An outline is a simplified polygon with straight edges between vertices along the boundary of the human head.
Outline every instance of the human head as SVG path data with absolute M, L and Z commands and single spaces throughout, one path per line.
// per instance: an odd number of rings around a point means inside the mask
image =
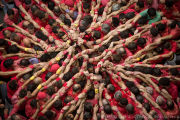
M 120 62 L 121 58 L 121 56 L 117 54 L 112 54 L 111 60 L 112 58 L 113 63 L 117 63 Z
M 56 110 L 60 110 L 63 106 L 63 104 L 62 100 L 57 100 L 54 102 L 54 106 Z
M 127 21 L 126 17 L 124 13 L 120 13 L 122 14 L 119 14 L 119 18 L 121 23 L 123 24 Z
M 22 80 L 28 80 L 31 76 L 31 74 L 29 73 L 25 73 L 27 74 L 24 74 L 22 78 L 24 79 Z
M 53 19 L 50 19 L 48 22 L 49 25 L 53 28 L 55 26 L 57 26 L 57 22 Z
M 25 29 L 29 26 L 27 25 L 31 23 L 28 21 L 24 21 L 23 24 L 22 24 Z
M 27 91 L 30 91 L 31 93 L 36 89 L 37 85 L 35 83 L 31 83 L 27 85 Z
M 83 119 L 86 120 L 90 120 L 92 117 L 92 113 L 90 112 L 85 112 L 84 115 Z
M 149 113 L 149 115 L 150 115 L 155 119 L 159 118 L 158 117 L 158 115 L 156 111 L 155 110 L 151 110 Z
M 3 35 L 4 37 L 9 39 L 11 34 L 12 33 L 8 30 L 4 30 L 3 33 Z
M 93 19 L 93 17 L 89 15 L 87 15 L 83 17 L 83 21 L 87 22 L 88 24 L 88 25 L 92 23 Z
M 138 88 L 134 86 L 135 87 L 131 87 L 130 90 L 135 96 L 139 95 L 140 93 L 139 89 Z
M 90 102 L 86 102 L 84 105 L 84 111 L 88 112 L 92 112 L 93 108 L 93 104 Z
M 31 10 L 33 14 L 33 15 L 37 15 L 38 11 L 39 11 L 39 7 L 37 5 L 33 5 L 31 8 Z
M 173 0 L 167 0 L 165 3 L 165 9 L 169 11 L 173 6 L 174 4 Z
M 166 89 L 168 89 L 169 85 L 170 85 L 170 81 L 169 78 L 163 77 L 164 78 L 160 78 L 160 81 L 159 79 L 158 84 L 162 87 Z
M 24 2 L 26 6 L 26 7 L 30 8 L 32 5 L 32 4 L 31 0 L 25 0 Z
M 107 89 L 110 93 L 114 93 L 115 91 L 116 90 L 114 85 L 113 84 L 109 84 L 107 87 Z
M 101 30 L 101 31 L 105 33 L 106 34 L 108 34 L 109 33 L 111 29 L 110 25 L 104 23 L 103 25 L 102 23 Z
M 92 89 L 88 91 L 87 94 L 87 99 L 93 99 L 95 95 L 95 91 L 96 90 Z
M 38 11 L 37 15 L 41 21 L 42 20 L 48 19 L 48 14 L 44 11 Z
M 142 115 L 138 114 L 136 115 L 135 116 L 135 120 L 144 120 L 144 117 Z
M 128 104 L 128 100 L 125 98 L 121 98 L 119 102 L 120 105 L 122 106 L 126 106 Z
M 125 39 L 129 37 L 129 33 L 128 30 L 125 30 L 120 33 L 120 37 L 123 39 Z
M 121 6 L 118 4 L 114 4 L 112 7 L 112 12 L 117 11 L 119 10 Z
M 144 104 L 144 98 L 140 93 L 138 96 L 137 94 L 136 100 L 142 104 L 143 102 Z
M 59 89 L 63 86 L 64 80 L 60 80 L 55 83 L 57 84 L 55 84 L 58 89 Z
M 59 6 L 55 6 L 54 8 L 54 12 L 58 17 L 60 14 L 60 10 Z
M 116 52 L 117 54 L 121 56 L 125 56 L 126 54 L 126 50 L 122 47 L 121 47 L 117 49 Z
M 71 25 L 71 20 L 69 19 L 65 19 L 64 22 L 64 24 L 70 27 Z
M 157 46 L 155 50 L 156 53 L 161 54 L 163 52 L 164 48 L 163 46 Z
M 126 111 L 130 114 L 134 114 L 134 108 L 132 104 L 128 104 L 127 106 L 126 104 Z
M 60 32 L 58 36 L 60 36 L 58 37 L 64 41 L 67 41 L 68 40 L 68 36 L 64 33 L 66 32 Z
M 28 24 L 28 27 L 27 28 L 30 34 L 33 34 L 35 30 L 35 28 L 33 24 L 32 23 Z
M 8 68 L 12 67 L 12 66 L 14 62 L 14 60 L 12 59 L 7 59 L 3 62 L 3 66 L 6 68 Z
M 24 67 L 28 67 L 26 66 L 30 65 L 30 63 L 28 59 L 23 59 L 20 61 L 20 65 Z
M 105 7 L 102 7 L 98 9 L 98 15 L 102 15 Z
M 129 88 L 134 87 L 135 86 L 134 82 L 130 81 L 128 81 L 124 84 Z
M 114 95 L 115 100 L 119 101 L 122 97 L 122 95 L 121 91 L 116 91 L 116 93 Z
M 46 100 L 47 96 L 46 98 L 46 93 L 42 92 L 39 92 L 37 96 L 38 101 L 39 100 L 46 101 L 47 99 Z
M 68 81 L 73 77 L 73 73 L 72 72 L 68 72 L 64 74 L 63 79 L 63 80 Z
M 147 12 L 150 18 L 154 19 L 156 15 L 156 10 L 153 8 L 149 8 Z
M 18 114 L 14 114 L 12 115 L 11 115 L 10 119 L 13 120 L 21 120 L 21 118 Z
M 10 20 L 14 18 L 14 10 L 12 9 L 8 9 L 7 12 L 7 14 Z
M 46 53 L 42 55 L 40 59 L 41 62 L 45 62 L 49 61 L 50 57 L 49 54 Z
M 148 103 L 144 103 L 143 106 L 146 110 L 148 114 L 150 112 L 151 108 L 150 104 Z
M 177 68 L 171 68 L 169 71 L 171 75 L 175 76 L 179 75 L 179 70 L 178 72 Z
M 147 93 L 150 93 L 148 94 L 153 95 L 153 88 L 151 87 L 146 87 Z
M 135 5 L 135 10 L 136 12 L 140 12 L 144 7 L 144 2 L 142 1 L 138 1 Z
M 161 74 L 161 72 L 159 68 L 154 68 L 153 71 L 153 75 L 156 76 L 160 76 Z
M 83 10 L 85 13 L 89 13 L 90 9 L 90 4 L 88 3 L 84 3 L 83 6 Z
M 158 29 L 153 27 L 151 29 L 150 27 L 150 32 L 153 37 L 156 37 L 158 34 Z
M 137 50 L 137 44 L 134 42 L 130 42 L 128 45 L 128 49 L 131 51 L 133 51 Z
M 76 66 L 72 68 L 72 71 L 73 75 L 74 75 L 79 72 L 80 68 L 79 66 Z
M 29 39 L 25 38 L 24 37 L 23 41 L 22 41 L 25 46 L 25 47 L 30 48 L 31 48 L 31 41 Z
M 12 34 L 11 32 L 10 39 L 16 42 L 19 42 L 20 41 L 20 37 L 14 32 Z
M 111 25 L 115 27 L 119 26 L 119 22 L 120 22 L 118 18 L 116 17 L 112 17 Z
M 172 29 L 174 29 L 176 26 L 176 21 L 174 20 L 170 20 L 167 22 L 167 26 Z
M 144 26 L 147 22 L 147 17 L 143 16 L 139 18 L 137 22 L 138 22 L 138 27 L 140 27 Z M 140 0 L 139 2 L 141 2 Z
M 164 100 L 162 96 L 158 96 L 156 99 L 156 103 L 160 106 L 162 106 L 164 104 Z
M 166 26 L 167 25 L 160 23 L 156 25 L 156 29 L 157 28 L 159 33 L 163 32 L 164 30 L 165 32 Z
M 135 17 L 135 12 L 129 12 L 125 15 L 126 19 L 133 19 L 131 18 Z
M 92 35 L 92 36 L 95 40 L 100 38 L 101 37 L 101 33 L 99 31 L 95 30 L 91 33 Z
M 9 44 L 8 43 L 6 40 L 2 39 L 0 39 L 0 47 L 7 48 L 5 47 Z
M 30 105 L 32 108 L 36 108 L 39 101 L 35 99 L 32 99 L 30 103 Z
M 49 1 L 48 3 L 48 7 L 52 12 L 55 6 L 55 3 L 53 1 Z
M 107 114 L 111 114 L 112 112 L 111 106 L 109 105 L 105 105 L 104 108 L 104 112 Z
M 47 94 L 51 96 L 56 92 L 55 87 L 53 86 L 51 86 L 47 88 Z
M 145 67 L 143 70 L 144 75 L 145 74 L 148 74 L 153 75 L 153 68 L 149 67 Z
M 10 47 L 9 45 L 8 52 L 9 53 L 17 53 L 21 50 L 15 45 L 11 45 Z
M 77 92 L 76 93 L 80 91 L 81 89 L 81 88 L 80 84 L 74 84 L 73 87 L 73 92 Z
M 144 38 L 139 38 L 137 41 L 137 45 L 141 47 L 144 47 L 146 43 L 146 39 Z
M 12 90 L 16 90 L 18 86 L 18 84 L 16 80 L 11 80 L 8 85 L 8 87 Z
M 46 111 L 44 115 L 45 115 L 46 118 L 51 119 L 55 117 L 55 112 L 54 112 L 50 110 Z
M 153 0 L 146 0 L 147 4 L 151 5 L 153 2 Z
M 87 68 L 89 72 L 89 73 L 93 73 L 94 71 L 93 65 L 90 63 L 88 63 Z
M 45 116 L 41 116 L 37 118 L 39 119 L 37 120 L 48 120 Z
M 32 81 L 37 85 L 40 85 L 38 84 L 42 83 L 42 78 L 41 77 L 37 77 Z
M 166 103 L 166 105 L 169 110 L 173 110 L 174 108 L 174 102 L 171 100 L 167 100 Z

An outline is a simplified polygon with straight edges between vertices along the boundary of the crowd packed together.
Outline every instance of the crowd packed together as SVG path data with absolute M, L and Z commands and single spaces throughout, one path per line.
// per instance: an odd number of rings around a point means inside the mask
M 2 97 L 0 107 L 4 109 L 4 115 L 1 119 L 10 120 L 178 120 L 180 113 L 180 99 L 178 96 L 180 83 L 180 1 L 178 0 L 13 0 L 1 0 L 0 5 L 5 12 L 4 21 L 7 27 L 2 29 L 0 33 L 0 88 Z M 15 5 L 11 5 L 12 1 Z

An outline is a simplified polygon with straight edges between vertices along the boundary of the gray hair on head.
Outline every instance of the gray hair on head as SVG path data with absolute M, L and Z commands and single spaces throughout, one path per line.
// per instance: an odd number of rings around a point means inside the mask
M 114 98 L 118 101 L 121 99 L 122 95 L 121 91 L 117 91 L 114 95 Z
M 67 17 L 63 14 L 60 14 L 59 19 L 63 20 L 62 21 L 63 23 L 64 21 L 66 18 Z
M 116 4 L 112 6 L 112 12 L 117 11 L 119 10 L 121 6 L 118 4 Z
M 146 87 L 147 92 L 151 95 L 153 95 L 153 88 L 151 87 Z
M 156 99 L 156 103 L 160 106 L 162 106 L 164 104 L 164 100 L 162 96 L 158 96 Z
M 107 33 L 106 34 L 110 32 L 111 28 L 110 25 L 106 24 L 102 24 L 101 28 L 103 32 Z

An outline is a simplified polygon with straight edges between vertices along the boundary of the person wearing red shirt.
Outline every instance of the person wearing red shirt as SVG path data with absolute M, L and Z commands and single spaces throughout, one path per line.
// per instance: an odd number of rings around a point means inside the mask
M 169 120 L 177 120 L 177 119 L 179 115 L 179 108 L 177 104 L 173 101 L 171 100 L 167 100 L 166 103 L 166 105 L 168 109 L 166 112 L 166 114 L 169 118 Z
M 4 20 L 7 25 L 10 26 L 14 26 L 12 27 L 16 26 L 14 25 L 18 23 L 19 11 L 17 9 L 13 8 L 11 10 L 10 8 L 7 12 L 7 14 L 5 14 Z
M 22 3 L 23 8 L 27 11 L 32 8 L 31 7 L 31 6 L 36 4 L 37 3 L 33 0 L 26 0 L 26 1 Z M 25 15 L 22 11 L 21 13 L 21 16 L 27 20 L 28 19 L 26 15 L 26 13 Z
M 129 105 L 126 105 L 125 109 L 126 107 L 126 113 L 124 114 L 126 119 L 127 120 L 135 120 L 135 115 L 139 114 L 139 110 L 131 104 L 127 104 Z
M 163 77 L 165 78 L 160 78 L 160 80 L 158 82 L 160 86 L 160 88 L 159 86 L 160 90 L 164 88 L 165 89 L 167 90 L 170 95 L 171 95 L 173 100 L 176 100 L 178 97 L 178 91 L 177 86 L 173 85 L 175 84 L 170 83 L 170 82 L 169 78 L 167 78 Z
M 50 34 L 52 34 L 52 28 L 56 26 L 57 26 L 57 22 L 53 19 L 50 19 L 48 22 L 48 23 L 45 28 L 48 32 Z
M 28 25 L 29 23 L 30 25 L 30 22 L 25 20 L 21 21 L 18 25 L 19 27 L 23 29 L 27 29 Z
M 73 97 L 75 99 L 81 92 L 81 88 L 80 84 L 74 84 L 73 87 L 70 88 L 67 94 L 69 96 Z
M 25 38 L 27 37 L 19 33 L 13 33 L 15 32 L 11 33 L 10 40 L 17 42 L 19 45 L 21 44 L 24 38 Z
M 147 9 L 144 5 L 143 1 L 137 1 L 139 2 L 133 4 L 128 8 L 130 9 L 134 9 L 137 13 L 141 13 L 143 11 Z

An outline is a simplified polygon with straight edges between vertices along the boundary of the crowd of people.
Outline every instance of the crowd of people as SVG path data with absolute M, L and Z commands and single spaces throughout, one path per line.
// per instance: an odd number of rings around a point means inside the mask
M 0 108 L 4 108 L 4 115 L 0 117 L 6 120 L 175 120 L 179 119 L 180 98 L 178 96 L 180 84 L 180 18 L 180 0 L 13 0 L 1 0 L 0 5 L 5 12 L 4 21 L 7 27 L 2 29 L 0 33 L 0 87 L 2 98 L 0 101 Z

